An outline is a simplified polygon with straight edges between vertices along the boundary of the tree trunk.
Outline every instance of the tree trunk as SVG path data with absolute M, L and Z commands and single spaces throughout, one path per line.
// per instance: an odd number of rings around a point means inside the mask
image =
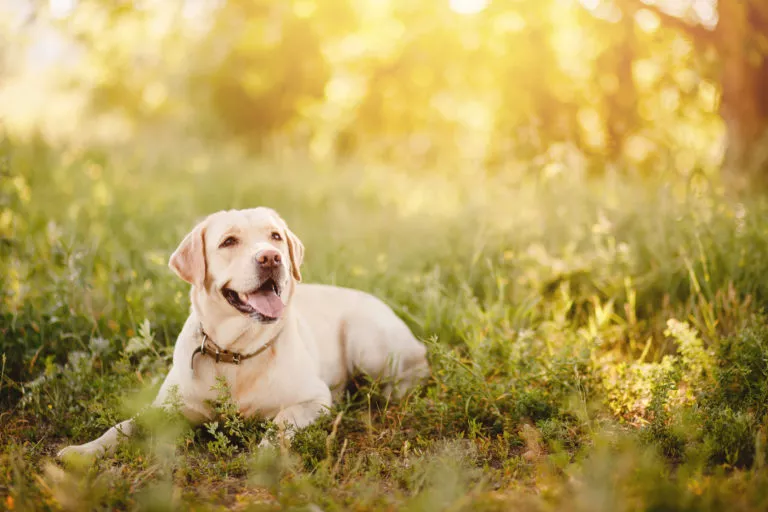
M 760 4 L 761 0 L 720 0 L 718 8 L 719 20 L 715 33 L 715 40 L 721 63 L 721 96 L 720 112 L 726 126 L 727 142 L 725 160 L 723 164 L 723 175 L 729 188 L 738 193 L 752 186 L 768 187 L 768 60 L 766 51 L 768 28 L 768 10 Z
M 623 26 L 623 38 L 612 50 L 607 51 L 607 63 L 613 71 L 618 81 L 618 87 L 606 97 L 607 107 L 608 156 L 611 160 L 617 161 L 622 153 L 624 144 L 629 133 L 636 129 L 638 120 L 637 105 L 638 100 L 636 87 L 633 78 L 633 62 L 635 58 L 634 16 L 624 16 L 621 22 Z
M 726 126 L 726 151 L 722 169 L 724 182 L 731 192 L 738 193 L 755 186 L 768 189 L 768 0 L 709 0 L 717 3 L 718 21 L 714 31 L 700 25 L 691 24 L 680 18 L 669 14 L 655 3 L 645 3 L 650 0 L 624 0 L 624 9 L 633 12 L 640 8 L 651 10 L 660 18 L 663 25 L 686 34 L 702 54 L 714 48 L 717 53 L 720 70 L 719 81 L 721 91 L 720 114 Z

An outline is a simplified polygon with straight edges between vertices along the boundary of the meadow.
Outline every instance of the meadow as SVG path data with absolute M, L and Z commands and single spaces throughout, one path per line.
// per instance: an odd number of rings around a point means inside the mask
M 162 152 L 139 146 L 105 149 L 72 146 L 58 150 L 42 142 L 17 143 L 4 139 L 0 193 L 0 507 L 9 510 L 218 510 L 517 510 L 521 511 L 764 510 L 768 507 L 768 327 L 763 309 L 768 293 L 768 202 L 764 196 L 734 200 L 706 178 L 606 176 L 595 179 L 553 161 L 546 172 L 489 173 L 471 166 L 431 169 L 401 169 L 352 161 L 319 165 L 287 152 L 255 158 L 228 147 L 207 147 L 191 140 Z M 269 424 L 240 417 L 222 386 L 214 420 L 194 430 L 172 414 L 142 416 L 143 433 L 96 463 L 59 463 L 53 456 L 64 445 L 90 440 L 150 402 L 168 368 L 173 344 L 189 309 L 187 286 L 166 267 L 169 254 L 199 218 L 215 210 L 259 205 L 276 208 L 306 245 L 304 280 L 360 288 L 384 298 L 428 346 L 433 377 L 424 386 L 396 404 L 382 400 L 375 383 L 360 382 L 324 419 L 298 433 L 292 444 L 271 451 L 256 448 Z

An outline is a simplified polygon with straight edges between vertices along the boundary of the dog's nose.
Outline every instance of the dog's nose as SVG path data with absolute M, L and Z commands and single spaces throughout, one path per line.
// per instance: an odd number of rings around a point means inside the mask
M 278 267 L 281 261 L 280 253 L 276 250 L 264 250 L 258 254 L 256 259 L 258 267 L 263 268 L 273 268 Z

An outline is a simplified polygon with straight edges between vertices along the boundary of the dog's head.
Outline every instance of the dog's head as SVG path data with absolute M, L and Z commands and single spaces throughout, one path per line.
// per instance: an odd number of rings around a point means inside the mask
M 295 289 L 295 283 L 301 280 L 300 268 L 303 258 L 303 245 L 274 210 L 260 207 L 255 209 L 221 211 L 211 215 L 197 225 L 184 239 L 170 258 L 169 265 L 182 279 L 193 285 L 192 299 L 201 315 L 215 315 L 217 321 L 223 321 L 234 315 L 266 324 L 275 323 L 281 319 Z

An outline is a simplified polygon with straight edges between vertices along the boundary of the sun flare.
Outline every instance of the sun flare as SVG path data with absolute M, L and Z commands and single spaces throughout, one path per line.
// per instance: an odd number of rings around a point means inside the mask
M 450 7 L 455 13 L 466 15 L 476 14 L 484 10 L 490 2 L 490 0 L 450 0 Z

